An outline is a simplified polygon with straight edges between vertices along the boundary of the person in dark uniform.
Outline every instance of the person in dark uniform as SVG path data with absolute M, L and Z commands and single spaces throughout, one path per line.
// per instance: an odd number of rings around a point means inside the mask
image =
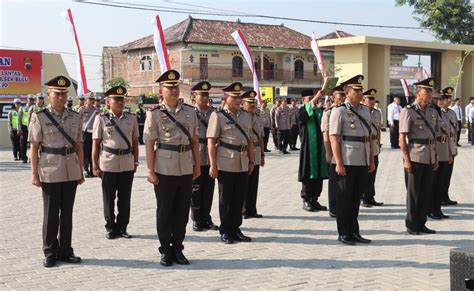
M 199 142 L 199 148 L 201 160 L 201 174 L 193 183 L 193 192 L 191 198 L 191 217 L 193 221 L 193 231 L 214 230 L 218 230 L 218 226 L 213 223 L 210 213 L 212 205 L 213 196 L 215 185 L 215 179 L 209 176 L 209 163 L 207 143 L 207 131 L 210 115 L 214 111 L 209 105 L 209 93 L 211 89 L 211 84 L 205 80 L 194 85 L 191 89 L 193 97 L 195 101 L 195 112 L 198 120 Z
M 450 218 L 441 211 L 441 203 L 445 197 L 449 187 L 449 174 L 451 165 L 454 159 L 453 154 L 454 150 L 450 141 L 450 133 L 454 136 L 454 131 L 451 133 L 451 127 L 449 117 L 445 109 L 445 107 L 449 97 L 441 92 L 434 92 L 432 96 L 432 105 L 438 114 L 439 129 L 436 133 L 436 151 L 439 168 L 434 172 L 433 179 L 433 187 L 430 196 L 430 207 L 428 217 L 436 220 Z M 454 89 L 450 88 L 451 92 Z
M 143 101 L 138 101 L 138 107 L 135 112 L 138 124 L 139 130 L 139 141 L 140 145 L 144 145 L 143 136 L 144 125 L 146 118 L 146 112 L 143 107 Z
M 82 130 L 83 136 L 84 158 L 84 170 L 85 168 L 84 177 L 89 178 L 94 177 L 93 171 L 92 150 L 93 138 L 92 138 L 94 119 L 96 115 L 100 113 L 100 111 L 94 107 L 95 97 L 94 92 L 89 92 L 84 96 L 85 100 L 84 105 L 80 107 L 77 111 L 80 115 L 83 122 L 83 126 Z
M 372 144 L 373 142 L 374 156 L 375 170 L 368 175 L 368 186 L 366 190 L 363 195 L 362 202 L 362 206 L 367 207 L 377 206 L 381 206 L 385 203 L 381 202 L 377 202 L 375 199 L 375 185 L 376 175 L 379 163 L 379 155 L 381 151 L 381 114 L 379 110 L 375 109 L 375 95 L 378 91 L 375 89 L 370 89 L 363 93 L 363 101 L 365 105 L 369 108 L 371 117 L 370 124 L 372 128 L 371 139 Z
M 316 106 L 318 100 L 322 98 L 322 93 L 318 87 L 317 94 L 313 94 L 314 91 L 310 89 L 302 91 L 301 95 L 304 100 L 303 106 L 299 109 L 297 117 L 299 124 L 299 129 L 301 144 L 298 177 L 298 181 L 302 183 L 301 196 L 303 200 L 303 209 L 310 212 L 319 211 L 326 211 L 327 207 L 320 204 L 318 200 L 322 191 L 323 184 L 323 180 L 329 178 L 328 165 L 326 162 L 326 155 L 323 138 L 321 130 L 321 120 L 323 113 L 323 109 Z
M 136 117 L 132 114 L 124 111 L 124 101 L 127 90 L 122 86 L 117 86 L 109 89 L 104 95 L 108 97 L 108 101 L 111 111 L 102 113 L 96 116 L 93 125 L 93 167 L 94 175 L 102 178 L 102 188 L 106 234 L 106 239 L 113 239 L 118 236 L 131 239 L 131 235 L 127 232 L 130 216 L 130 205 L 132 185 L 137 166 L 139 165 L 138 159 L 139 155 L 138 142 L 138 125 Z M 116 197 L 118 213 L 116 217 L 114 211 Z
M 254 169 L 249 177 L 248 190 L 245 195 L 242 213 L 244 219 L 255 218 L 262 218 L 264 215 L 259 214 L 256 207 L 259 181 L 259 169 L 265 165 L 264 140 L 264 125 L 263 112 L 262 112 L 256 108 L 257 98 L 256 100 L 257 93 L 252 90 L 251 91 L 247 91 L 242 94 L 243 110 L 249 113 L 252 118 L 252 131 L 251 138 L 254 144 Z
M 23 105 L 18 112 L 18 132 L 20 136 L 20 159 L 24 162 L 22 163 L 27 163 L 28 161 L 27 148 L 28 150 L 28 127 L 30 118 L 29 117 L 29 111 L 32 106 L 34 106 L 35 99 L 35 95 L 29 94 L 27 98 L 27 103 L 24 107 Z
M 192 180 L 200 176 L 200 163 L 198 122 L 194 108 L 184 103 L 179 103 L 178 99 L 180 95 L 179 82 L 180 74 L 174 70 L 167 70 L 156 80 L 160 85 L 159 93 L 163 98 L 163 102 L 148 111 L 145 123 L 144 134 L 148 175 L 148 180 L 154 187 L 157 205 L 156 214 L 157 232 L 160 243 L 159 250 L 161 254 L 160 264 L 164 266 L 171 266 L 173 262 L 185 265 L 190 263 L 182 252 L 189 212 L 192 192 Z
M 271 116 L 270 111 L 267 107 L 267 102 L 263 101 L 261 105 L 261 110 L 263 118 L 264 132 L 264 152 L 270 152 L 272 151 L 268 149 L 268 145 L 269 137 L 271 129 Z
M 330 139 L 329 132 L 329 123 L 330 117 L 332 110 L 342 104 L 345 100 L 344 84 L 340 84 L 334 88 L 332 93 L 331 104 L 323 113 L 321 124 L 321 130 L 323 135 L 325 148 L 326 152 L 326 162 L 330 165 L 333 157 Z M 336 218 L 336 195 L 335 191 L 336 187 L 335 182 L 334 184 L 335 179 L 330 170 L 329 174 L 328 187 L 328 191 L 329 213 L 330 217 Z
M 43 267 L 54 267 L 57 260 L 72 263 L 81 263 L 81 258 L 74 255 L 71 245 L 73 207 L 77 186 L 85 182 L 82 174 L 83 162 L 82 136 L 81 129 L 82 125 L 80 115 L 73 111 L 65 108 L 68 89 L 71 84 L 70 80 L 63 76 L 58 76 L 45 83 L 49 100 L 49 106 L 45 109 L 33 113 L 30 121 L 29 140 L 31 146 L 30 151 L 32 171 L 32 184 L 42 189 L 44 210 L 43 223 L 43 249 L 45 257 Z
M 427 215 L 428 213 L 433 180 L 433 172 L 439 168 L 436 151 L 436 131 L 438 131 L 439 122 L 438 113 L 431 105 L 430 106 L 435 82 L 434 78 L 429 78 L 413 84 L 416 86 L 416 100 L 412 104 L 407 106 L 401 111 L 400 118 L 400 126 L 399 141 L 403 157 L 403 165 L 405 172 L 405 182 L 407 190 L 407 212 L 405 223 L 408 233 L 412 235 L 419 235 L 422 233 L 435 233 L 435 231 L 426 227 Z
M 362 100 L 362 85 L 363 75 L 358 75 L 344 82 L 343 81 L 346 98 L 345 103 L 338 107 L 333 109 L 330 117 L 329 128 L 333 158 L 330 170 L 335 178 L 337 205 L 337 227 L 339 235 L 338 240 L 344 244 L 353 245 L 357 242 L 360 243 L 370 243 L 371 240 L 363 238 L 360 234 L 358 220 L 358 216 L 361 198 L 363 193 L 366 189 L 368 180 L 368 174 L 375 169 L 373 149 L 373 145 L 370 141 L 371 128 L 369 123 L 371 118 L 369 109 L 364 105 L 360 103 Z
M 251 238 L 243 234 L 240 228 L 242 221 L 242 210 L 245 194 L 248 189 L 248 177 L 252 174 L 254 166 L 254 145 L 250 138 L 252 131 L 252 120 L 250 114 L 240 109 L 241 97 L 240 92 L 242 87 L 241 83 L 236 82 L 223 89 L 226 95 L 224 108 L 211 114 L 207 133 L 210 164 L 210 176 L 214 178 L 218 178 L 219 198 L 219 211 L 221 223 L 219 229 L 221 236 L 221 241 L 227 244 L 231 244 L 236 241 L 245 242 L 250 242 Z

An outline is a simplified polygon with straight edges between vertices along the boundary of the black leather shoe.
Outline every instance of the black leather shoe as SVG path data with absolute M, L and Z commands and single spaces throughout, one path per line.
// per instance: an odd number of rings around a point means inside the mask
M 385 204 L 382 202 L 378 202 L 374 200 L 373 200 L 369 202 L 372 206 L 382 206 Z
M 72 254 L 68 256 L 58 256 L 57 260 L 64 262 L 76 264 L 81 262 L 82 261 L 80 257 L 76 256 L 73 254 Z
M 286 149 L 281 152 L 284 154 L 290 154 L 290 151 L 289 153 Z
M 322 205 L 317 201 L 312 201 L 312 204 L 314 208 L 318 211 L 327 211 L 327 207 Z
M 184 255 L 180 249 L 179 251 L 175 251 L 175 260 L 177 264 L 184 265 L 189 265 L 189 261 L 188 260 Z
M 223 235 L 222 233 L 220 240 L 226 244 L 232 244 L 234 243 L 234 239 L 230 234 L 226 233 L 224 233 Z
M 364 243 L 370 243 L 371 241 L 370 239 L 366 239 L 364 238 L 359 234 L 352 234 L 353 239 L 355 242 Z
M 337 218 L 337 216 L 336 212 L 334 212 L 330 211 L 329 214 L 329 216 L 333 218 Z
M 167 267 L 172 265 L 173 261 L 173 256 L 171 252 L 172 251 L 166 251 L 161 254 L 160 263 L 162 266 L 166 266 Z
M 444 202 L 448 205 L 457 205 L 458 203 L 459 202 L 455 201 L 448 199 L 448 200 Z
M 342 235 L 338 236 L 338 241 L 339 241 L 345 244 L 350 245 L 355 245 L 355 243 L 352 237 L 348 235 Z
M 247 236 L 246 236 L 241 232 L 239 231 L 234 234 L 234 239 L 235 241 L 244 242 L 251 242 L 251 238 Z
M 193 222 L 193 226 L 192 227 L 193 231 L 204 231 L 203 225 L 199 222 L 195 222 L 197 221 Z
M 369 202 L 363 201 L 361 204 L 361 206 L 368 208 L 371 208 L 372 206 L 373 205 Z
M 414 230 L 410 228 L 407 228 L 407 233 L 411 235 L 419 235 L 422 234 L 418 231 Z
M 249 219 L 253 217 L 247 214 L 244 214 L 243 217 L 243 219 Z
M 441 204 L 441 206 L 448 206 L 448 203 L 444 201 L 442 201 Z
M 252 217 L 257 218 L 263 218 L 263 215 L 257 213 L 252 216 Z
M 116 235 L 114 231 L 106 231 L 106 233 L 105 237 L 108 239 L 115 239 L 116 237 Z
M 439 220 L 440 220 L 443 218 L 437 214 L 433 213 L 429 213 L 428 216 L 429 217 L 432 219 Z
M 449 217 L 450 216 L 446 215 L 440 211 L 440 212 L 436 214 L 443 219 L 448 219 Z
M 217 230 L 220 228 L 211 221 L 209 221 L 205 223 L 205 227 L 209 230 Z
M 303 208 L 304 210 L 309 212 L 313 212 L 317 211 L 314 206 L 310 201 L 303 201 Z
M 428 228 L 426 226 L 422 226 L 424 227 L 421 227 L 419 231 L 423 233 L 432 234 L 436 233 L 436 231 Z
M 43 266 L 47 268 L 48 268 L 52 267 L 56 265 L 56 258 L 53 256 L 48 256 L 50 257 L 46 257 L 43 261 Z
M 267 149 L 265 149 L 264 152 L 271 152 L 271 150 Z
M 129 239 L 133 237 L 128 233 L 128 232 L 124 230 L 125 231 L 121 231 L 120 234 L 121 237 Z

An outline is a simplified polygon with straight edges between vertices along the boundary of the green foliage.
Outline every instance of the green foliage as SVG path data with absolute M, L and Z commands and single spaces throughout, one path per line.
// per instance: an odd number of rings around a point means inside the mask
M 130 87 L 129 82 L 125 80 L 121 77 L 117 77 L 110 79 L 106 84 L 107 88 L 111 88 L 117 86 L 122 86 L 126 88 L 128 88 Z
M 395 0 L 397 6 L 407 5 L 413 7 L 414 18 L 419 22 L 421 27 L 429 29 L 437 39 L 457 44 L 474 44 L 474 15 L 472 9 L 472 5 L 469 0 Z
M 143 96 L 143 100 L 142 98 L 144 104 L 157 104 L 159 99 L 159 97 L 156 93 L 150 92 L 145 95 L 141 95 Z

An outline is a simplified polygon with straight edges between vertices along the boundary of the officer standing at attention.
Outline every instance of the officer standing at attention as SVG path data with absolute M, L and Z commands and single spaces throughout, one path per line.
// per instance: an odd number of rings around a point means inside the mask
M 261 109 L 263 118 L 264 134 L 264 152 L 270 152 L 272 151 L 268 149 L 268 144 L 271 127 L 271 116 L 270 111 L 267 107 L 267 101 L 263 101 L 261 105 Z
M 436 133 L 436 151 L 439 168 L 434 172 L 433 187 L 431 195 L 429 212 L 428 216 L 433 219 L 437 220 L 442 219 L 449 218 L 449 216 L 443 214 L 441 210 L 441 204 L 448 190 L 449 182 L 448 180 L 450 167 L 453 161 L 453 157 L 450 139 L 450 133 L 453 135 L 448 115 L 444 109 L 449 97 L 446 95 L 441 95 L 440 92 L 434 92 L 432 98 L 432 104 L 434 109 L 436 109 L 438 115 L 439 129 Z
M 449 108 L 449 102 L 446 101 L 443 109 L 442 107 L 442 111 L 445 112 L 448 117 L 449 123 L 449 137 L 450 147 L 452 155 L 453 161 L 449 165 L 448 175 L 447 180 L 447 185 L 445 185 L 445 190 L 442 197 L 441 204 L 442 206 L 453 205 L 458 205 L 457 201 L 451 200 L 449 196 L 449 190 L 454 163 L 455 158 L 458 153 L 458 148 L 457 150 L 459 140 L 460 130 L 459 126 L 462 124 L 459 122 L 459 118 L 455 111 L 455 110 Z M 454 87 L 446 87 L 440 92 L 448 98 L 448 101 L 453 97 Z
M 138 101 L 138 107 L 135 112 L 137 119 L 139 130 L 139 141 L 140 145 L 144 145 L 143 136 L 144 125 L 146 117 L 146 112 L 143 107 L 143 101 L 139 100 L 141 101 Z
M 275 125 L 277 132 L 278 143 L 280 147 L 279 149 L 281 154 L 289 154 L 287 147 L 290 141 L 290 131 L 291 127 L 290 118 L 290 110 L 287 105 L 287 100 L 283 99 L 280 106 L 276 109 L 275 114 Z
M 373 149 L 373 144 L 371 140 L 370 112 L 367 106 L 360 104 L 362 100 L 362 85 L 363 75 L 358 75 L 345 82 L 344 88 L 346 96 L 346 100 L 344 104 L 334 109 L 330 116 L 329 131 L 333 156 L 332 163 L 330 169 L 333 173 L 335 179 L 337 203 L 337 226 L 339 235 L 338 240 L 349 245 L 353 245 L 357 242 L 370 244 L 371 240 L 363 238 L 360 234 L 359 230 L 358 217 L 360 202 L 363 193 L 366 189 L 368 180 L 368 174 L 375 169 Z
M 28 113 L 28 125 L 29 123 L 33 112 L 37 112 L 47 107 L 46 106 L 44 102 L 44 97 L 43 93 L 40 93 L 36 95 L 36 99 L 35 104 L 30 107 Z
M 242 94 L 243 110 L 249 113 L 252 118 L 252 131 L 251 135 L 254 146 L 254 169 L 252 173 L 249 177 L 248 190 L 244 199 L 244 203 L 242 213 L 244 219 L 255 218 L 262 218 L 264 215 L 259 214 L 256 207 L 259 181 L 259 169 L 265 165 L 265 159 L 263 137 L 264 133 L 263 130 L 264 126 L 263 119 L 263 113 L 256 108 L 256 98 L 257 94 L 254 90 L 248 91 Z
M 20 158 L 24 163 L 28 163 L 27 147 L 28 149 L 28 134 L 29 116 L 28 114 L 30 109 L 34 104 L 35 99 L 35 95 L 29 94 L 27 97 L 27 103 L 24 107 L 23 105 L 18 112 L 18 133 L 20 136 Z
M 193 222 L 193 231 L 214 230 L 218 230 L 218 226 L 214 224 L 210 215 L 215 185 L 215 179 L 209 176 L 209 163 L 207 143 L 207 131 L 210 115 L 214 111 L 209 105 L 209 93 L 211 89 L 211 85 L 208 81 L 203 81 L 198 83 L 191 88 L 192 94 L 195 101 L 195 113 L 198 120 L 199 142 L 199 147 L 201 163 L 201 175 L 193 181 L 193 191 L 191 199 L 191 215 Z
M 46 109 L 33 113 L 30 124 L 29 139 L 31 146 L 30 152 L 32 163 L 32 184 L 42 189 L 44 211 L 43 224 L 43 249 L 45 256 L 43 263 L 44 267 L 53 267 L 57 260 L 72 263 L 81 263 L 81 258 L 74 255 L 71 245 L 73 207 L 77 186 L 85 182 L 82 174 L 83 162 L 83 156 L 81 126 L 81 120 L 79 114 L 65 108 L 67 97 L 68 88 L 71 84 L 70 80 L 63 76 L 58 76 L 45 83 L 48 88 L 49 105 Z
M 254 145 L 251 139 L 252 129 L 252 120 L 250 114 L 240 109 L 241 99 L 240 91 L 242 87 L 241 83 L 236 82 L 223 89 L 226 96 L 224 109 L 216 112 L 213 112 L 209 121 L 209 125 L 207 133 L 210 164 L 210 176 L 214 178 L 218 178 L 219 198 L 219 211 L 221 223 L 219 230 L 221 235 L 221 241 L 227 244 L 231 244 L 235 241 L 250 242 L 251 238 L 244 235 L 240 229 L 242 222 L 242 210 L 245 194 L 248 189 L 248 177 L 252 174 L 254 167 Z
M 79 103 L 73 106 L 72 109 L 73 110 L 77 112 L 78 112 L 79 109 L 83 106 L 84 106 L 85 102 L 85 96 L 83 95 L 79 95 L 81 96 L 78 96 Z M 93 92 L 89 92 L 87 93 L 86 94 L 86 95 L 91 93 Z
M 68 96 L 66 106 L 67 109 L 75 111 L 73 108 L 73 103 L 74 99 L 73 96 Z
M 20 137 L 18 133 L 18 111 L 20 110 L 21 106 L 21 101 L 19 98 L 15 98 L 11 109 L 8 114 L 8 129 L 10 137 L 12 144 L 12 150 L 14 158 L 14 162 L 20 160 Z
M 160 264 L 164 266 L 171 266 L 173 262 L 186 265 L 190 263 L 182 252 L 189 212 L 192 192 L 192 180 L 200 176 L 200 161 L 198 127 L 198 122 L 194 108 L 184 103 L 178 103 L 180 92 L 178 83 L 180 76 L 176 70 L 170 70 L 163 73 L 156 81 L 160 84 L 159 93 L 164 98 L 162 103 L 148 111 L 144 131 L 144 137 L 146 144 L 146 155 L 148 174 L 148 180 L 154 187 L 157 205 L 156 213 L 157 231 L 160 244 L 159 250 L 161 254 Z M 155 152 L 155 143 L 157 147 Z
M 341 83 L 333 89 L 332 96 L 331 104 L 323 113 L 321 124 L 321 129 L 324 141 L 325 148 L 326 152 L 326 163 L 331 164 L 332 158 L 333 157 L 330 139 L 329 132 L 329 123 L 330 117 L 332 110 L 342 104 L 345 100 L 344 84 Z M 336 186 L 334 183 L 335 180 L 332 171 L 329 171 L 328 190 L 329 212 L 330 217 L 336 218 L 336 195 L 335 190 Z
M 378 169 L 379 159 L 378 157 L 381 151 L 381 129 L 382 125 L 381 120 L 382 120 L 380 111 L 375 108 L 375 95 L 378 91 L 375 89 L 370 89 L 363 93 L 364 104 L 369 108 L 371 116 L 370 125 L 372 128 L 371 141 L 373 144 L 374 152 L 374 156 L 375 170 L 369 174 L 368 179 L 368 186 L 366 191 L 364 191 L 362 202 L 362 206 L 367 207 L 378 206 L 382 206 L 384 202 L 377 202 L 374 197 L 375 197 L 375 184 L 377 169 Z
M 297 105 L 297 102 L 295 98 L 291 98 L 290 113 L 290 127 L 291 125 L 290 132 L 290 139 L 289 143 L 290 147 L 290 150 L 299 150 L 296 146 L 297 141 L 299 132 L 298 120 L 297 119 L 299 109 Z
M 102 186 L 106 235 L 106 239 L 113 239 L 118 236 L 126 238 L 131 238 L 127 231 L 130 214 L 130 205 L 132 185 L 136 169 L 139 164 L 138 159 L 139 155 L 138 142 L 138 126 L 136 118 L 133 114 L 124 112 L 124 101 L 126 93 L 126 88 L 122 86 L 117 86 L 108 90 L 105 95 L 109 97 L 108 101 L 111 109 L 108 113 L 102 113 L 95 117 L 92 136 L 93 142 L 93 169 L 94 175 L 102 178 Z M 116 196 L 118 213 L 116 219 L 114 211 Z
M 94 117 L 101 112 L 95 108 L 94 105 L 95 96 L 93 92 L 88 92 L 85 96 L 85 101 L 84 105 L 77 110 L 81 117 L 83 123 L 82 130 L 83 137 L 84 157 L 84 175 L 87 179 L 94 176 L 93 171 L 92 149 L 93 139 L 92 137 L 93 133 Z
M 282 102 L 282 100 L 279 96 L 275 101 L 270 111 L 271 123 L 271 130 L 273 142 L 274 143 L 275 149 L 280 150 L 280 146 L 276 127 L 275 115 L 276 109 L 278 109 L 280 106 Z
M 436 133 L 439 122 L 438 113 L 431 105 L 432 94 L 435 83 L 434 78 L 428 78 L 413 84 L 416 86 L 416 98 L 413 104 L 406 106 L 402 111 L 400 115 L 400 132 L 399 141 L 403 157 L 403 165 L 405 172 L 405 181 L 407 189 L 407 212 L 405 224 L 407 228 L 407 232 L 412 235 L 419 235 L 422 233 L 435 233 L 435 231 L 426 227 L 427 216 L 431 199 L 433 176 L 434 171 L 438 169 L 438 157 L 436 151 Z

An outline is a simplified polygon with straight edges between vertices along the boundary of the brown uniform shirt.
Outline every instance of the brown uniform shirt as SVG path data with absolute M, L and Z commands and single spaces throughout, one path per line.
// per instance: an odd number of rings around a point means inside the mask
M 457 147 L 457 135 L 458 125 L 457 118 L 456 114 L 454 110 L 448 108 L 446 114 L 448 118 L 449 124 L 448 129 L 449 127 L 449 140 L 451 152 L 452 156 L 456 156 L 458 152 Z
M 148 111 L 144 127 L 144 140 L 154 140 L 159 143 L 174 145 L 190 145 L 190 141 L 186 135 L 167 115 L 164 111 L 167 111 L 188 130 L 191 136 L 198 135 L 198 122 L 194 108 L 185 104 L 179 103 L 176 109 L 168 107 L 164 102 L 160 106 Z M 155 152 L 155 172 L 164 175 L 174 176 L 191 175 L 193 171 L 194 158 L 193 160 L 192 150 L 180 153 L 180 152 L 157 148 Z
M 254 143 L 254 161 L 255 165 L 261 165 L 261 156 L 262 152 L 261 151 L 260 138 L 261 136 L 263 140 L 264 129 L 263 114 L 263 112 L 257 109 L 255 113 L 253 114 L 252 115 L 252 139 Z
M 362 137 L 369 139 L 369 131 L 363 123 L 351 110 L 354 110 L 370 124 L 371 117 L 370 112 L 367 106 L 360 104 L 350 108 L 350 103 L 344 103 L 342 106 L 336 107 L 332 110 L 330 117 L 330 122 L 329 135 L 340 135 L 340 147 L 342 160 L 344 165 L 353 166 L 366 166 L 370 165 L 370 142 L 346 141 L 343 140 L 343 136 Z M 335 164 L 336 162 L 334 156 L 331 163 Z
M 82 131 L 89 132 L 87 133 L 92 133 L 93 131 L 94 119 L 96 114 L 100 113 L 100 110 L 96 109 L 97 108 L 93 106 L 89 108 L 85 106 L 81 106 L 78 110 L 77 112 L 81 115 L 81 118 L 83 122 Z
M 286 107 L 278 107 L 275 112 L 275 124 L 277 129 L 280 130 L 287 130 L 291 129 L 290 114 L 291 113 L 289 108 L 285 106 Z
M 114 149 L 121 149 L 125 150 L 129 147 L 126 142 L 117 131 L 116 127 L 112 125 L 111 120 L 112 119 L 124 134 L 133 147 L 133 140 L 138 138 L 138 124 L 135 115 L 125 112 L 118 118 L 111 112 L 107 113 L 103 113 L 95 117 L 93 124 L 93 133 L 92 138 L 101 140 L 102 145 Z M 115 172 L 134 171 L 134 157 L 133 152 L 125 155 L 116 155 L 102 150 L 99 157 L 99 166 L 102 171 L 107 172 Z
M 271 126 L 271 117 L 270 110 L 267 108 L 263 109 L 261 109 L 263 118 L 263 124 L 265 128 L 270 128 Z
M 290 127 L 294 127 L 292 126 L 297 125 L 297 117 L 299 109 L 297 106 L 293 107 L 290 106 L 289 111 L 290 109 Z
M 217 138 L 217 144 L 221 141 L 234 145 L 248 145 L 247 139 L 233 123 L 223 114 L 219 112 L 213 112 L 210 117 L 207 135 L 208 138 Z M 247 151 L 240 152 L 219 146 L 217 148 L 217 164 L 218 170 L 229 172 L 244 172 L 248 171 L 249 160 Z M 246 133 L 247 137 L 251 137 L 252 122 L 252 118 L 250 114 L 244 111 L 239 109 L 236 115 L 232 114 L 225 106 L 224 109 L 242 128 Z
M 438 113 L 439 123 L 439 129 L 437 132 L 436 150 L 438 156 L 438 160 L 444 162 L 449 161 L 449 157 L 451 154 L 451 150 L 449 140 L 449 134 L 451 125 L 449 123 L 449 118 L 445 112 L 441 108 L 441 117 Z
M 327 109 L 328 110 L 323 111 L 323 114 L 321 120 L 321 131 L 324 132 L 329 132 L 329 123 L 331 112 L 334 107 L 335 106 L 332 106 Z
M 201 166 L 208 166 L 209 164 L 209 160 L 207 142 L 207 129 L 209 122 L 210 117 L 212 112 L 215 111 L 211 108 L 208 108 L 206 111 L 202 112 L 197 108 L 199 107 L 195 107 L 196 113 L 197 111 L 197 116 L 199 115 L 198 122 L 199 144 L 199 148 L 201 160 Z M 207 127 L 204 125 L 207 124 Z M 200 117 L 201 120 L 199 120 Z
M 38 170 L 40 181 L 46 183 L 54 183 L 80 180 L 82 176 L 77 153 L 74 153 L 66 156 L 41 152 L 39 156 L 38 166 Z M 43 111 L 33 112 L 31 117 L 28 135 L 29 142 L 38 142 L 42 146 L 50 148 L 56 148 L 71 147 L 71 145 L 53 124 Z M 82 122 L 79 114 L 66 108 L 63 113 L 56 112 L 52 107 L 48 106 L 45 110 L 49 111 L 53 117 L 69 136 L 78 143 L 82 143 L 82 134 L 81 132 Z
M 379 155 L 380 153 L 379 136 L 378 136 L 382 126 L 381 121 L 381 113 L 380 111 L 376 109 L 372 109 L 371 112 L 371 124 L 370 124 L 372 128 L 372 139 L 374 152 L 374 156 Z
M 424 164 L 434 164 L 436 160 L 436 151 L 434 139 L 435 138 L 421 117 L 416 113 L 415 109 L 419 110 L 420 114 L 422 114 L 435 132 L 438 131 L 438 112 L 431 106 L 427 106 L 423 113 L 418 104 L 416 102 L 403 108 L 400 114 L 399 125 L 399 133 L 406 133 L 408 138 L 408 149 L 411 161 Z M 432 144 L 422 144 L 409 142 L 412 139 L 432 139 Z

